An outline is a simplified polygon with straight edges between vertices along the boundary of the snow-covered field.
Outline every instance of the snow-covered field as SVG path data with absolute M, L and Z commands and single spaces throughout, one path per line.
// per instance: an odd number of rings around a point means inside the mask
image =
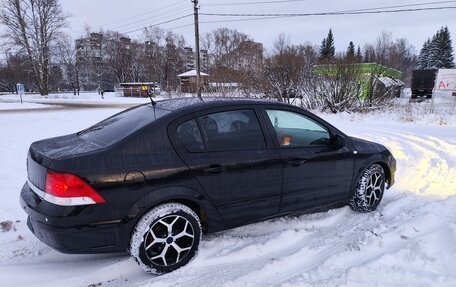
M 452 115 L 440 115 L 428 114 L 417 121 L 417 114 L 410 118 L 407 114 L 375 113 L 368 115 L 321 115 L 348 134 L 379 142 L 389 147 L 399 163 L 395 186 L 387 191 L 377 211 L 366 214 L 355 213 L 347 207 L 317 214 L 305 215 L 295 218 L 280 218 L 235 229 L 204 237 L 198 257 L 188 265 L 172 273 L 157 277 L 143 273 L 128 255 L 65 255 L 52 250 L 37 240 L 26 228 L 26 216 L 18 204 L 19 191 L 26 178 L 25 158 L 29 144 L 36 140 L 80 130 L 118 111 L 110 108 L 103 109 L 39 111 L 15 113 L 0 113 L 0 220 L 3 224 L 0 228 L 0 286 L 255 286 L 456 286 L 456 116 Z
M 109 92 L 105 93 L 103 98 L 95 92 L 81 92 L 80 95 L 74 95 L 71 93 L 61 93 L 51 94 L 47 96 L 42 96 L 38 94 L 27 94 L 23 95 L 23 101 L 33 103 L 37 102 L 44 103 L 58 104 L 59 103 L 82 103 L 86 104 L 95 103 L 138 103 L 138 104 L 147 102 L 150 99 L 146 98 L 119 97 L 113 92 Z M 0 96 L 0 100 L 12 102 L 12 101 L 19 102 L 20 100 L 18 95 L 14 94 L 4 95 Z
M 30 110 L 37 109 L 48 108 L 51 106 L 47 105 L 40 104 L 34 103 L 17 103 L 13 102 L 13 103 L 4 102 L 0 102 L 0 111 L 13 110 Z
M 42 96 L 38 94 L 27 94 L 23 95 L 23 101 L 26 103 L 36 103 L 57 105 L 60 104 L 82 104 L 86 105 L 97 104 L 109 105 L 130 104 L 138 104 L 150 102 L 150 98 L 125 97 L 119 96 L 114 92 L 105 92 L 103 98 L 96 92 L 81 92 L 80 95 L 74 95 L 71 93 L 54 93 L 47 96 Z M 13 103 L 20 104 L 20 99 L 18 95 L 14 94 L 0 95 L 0 103 Z M 160 95 L 153 98 L 156 100 L 165 99 L 172 96 L 164 92 Z M 188 94 L 183 94 L 180 96 L 192 96 Z M 173 96 L 177 96 L 174 93 Z

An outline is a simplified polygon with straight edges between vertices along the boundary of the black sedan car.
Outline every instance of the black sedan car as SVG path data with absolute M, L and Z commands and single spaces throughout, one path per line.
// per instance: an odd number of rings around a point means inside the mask
M 296 214 L 349 204 L 354 210 L 365 212 L 375 210 L 382 198 L 384 190 L 393 184 L 396 165 L 395 159 L 384 146 L 348 136 L 320 118 L 298 107 L 267 100 L 208 98 L 187 98 L 160 101 L 138 106 L 115 115 L 89 128 L 77 133 L 35 142 L 30 147 L 27 161 L 28 179 L 21 191 L 21 205 L 28 214 L 28 227 L 39 239 L 56 250 L 67 253 L 101 253 L 129 251 L 132 256 L 146 271 L 158 274 L 172 271 L 186 264 L 195 256 L 203 233 L 211 233 L 279 216 Z

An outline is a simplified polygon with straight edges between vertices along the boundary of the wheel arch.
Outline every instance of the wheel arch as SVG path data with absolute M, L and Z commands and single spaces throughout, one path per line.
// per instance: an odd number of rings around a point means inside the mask
M 161 202 L 156 204 L 155 206 L 167 203 L 179 203 L 184 205 L 188 207 L 194 211 L 198 216 L 200 220 L 202 229 L 203 229 L 203 233 L 207 233 L 208 229 L 207 215 L 205 210 L 204 207 L 199 204 L 195 201 L 190 199 L 178 198 L 170 200 Z
M 354 188 L 361 177 L 365 169 L 374 164 L 379 164 L 383 169 L 385 173 L 385 180 L 390 186 L 391 178 L 391 171 L 389 166 L 385 160 L 384 160 L 380 157 L 375 156 L 368 159 L 357 165 L 355 176 L 353 177 L 350 194 L 351 194 L 351 192 Z
M 374 164 L 378 164 L 383 168 L 385 175 L 385 179 L 386 183 L 388 183 L 387 189 L 388 189 L 391 183 L 391 172 L 389 166 L 383 161 L 378 161 L 376 162 L 371 163 Z
M 128 220 L 133 221 L 131 229 L 132 232 L 140 218 L 153 208 L 161 204 L 174 202 L 182 204 L 190 208 L 199 216 L 204 233 L 210 232 L 213 230 L 218 230 L 223 223 L 223 221 L 216 208 L 211 203 L 211 202 L 200 193 L 188 187 L 167 187 L 149 192 L 138 200 L 136 202 L 130 209 L 127 215 Z

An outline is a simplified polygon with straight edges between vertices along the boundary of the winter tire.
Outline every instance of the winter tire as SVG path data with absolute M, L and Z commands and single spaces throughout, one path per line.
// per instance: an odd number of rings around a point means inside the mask
M 353 196 L 350 200 L 349 203 L 353 210 L 363 212 L 369 212 L 375 210 L 378 206 L 383 196 L 385 185 L 385 174 L 383 168 L 378 164 L 373 164 L 365 169 L 362 174 L 356 185 L 356 188 Z
M 147 272 L 154 274 L 161 274 L 173 271 L 185 265 L 195 257 L 200 243 L 202 231 L 200 221 L 198 217 L 194 211 L 185 205 L 177 203 L 167 203 L 158 206 L 152 209 L 141 218 L 137 224 L 132 234 L 130 245 L 130 254 L 140 266 Z

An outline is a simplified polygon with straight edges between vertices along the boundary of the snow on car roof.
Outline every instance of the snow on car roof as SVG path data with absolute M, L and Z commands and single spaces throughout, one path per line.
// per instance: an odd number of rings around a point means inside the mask
M 188 98 L 181 98 L 165 100 L 157 101 L 156 107 L 166 110 L 173 111 L 179 110 L 185 108 L 193 108 L 196 106 L 209 106 L 214 107 L 219 106 L 226 105 L 227 102 L 231 102 L 233 104 L 243 104 L 247 103 L 252 104 L 271 103 L 275 103 L 280 104 L 280 102 L 269 99 L 248 98 L 226 97 L 202 97 L 204 98 L 190 97 L 192 98 L 186 97 Z

